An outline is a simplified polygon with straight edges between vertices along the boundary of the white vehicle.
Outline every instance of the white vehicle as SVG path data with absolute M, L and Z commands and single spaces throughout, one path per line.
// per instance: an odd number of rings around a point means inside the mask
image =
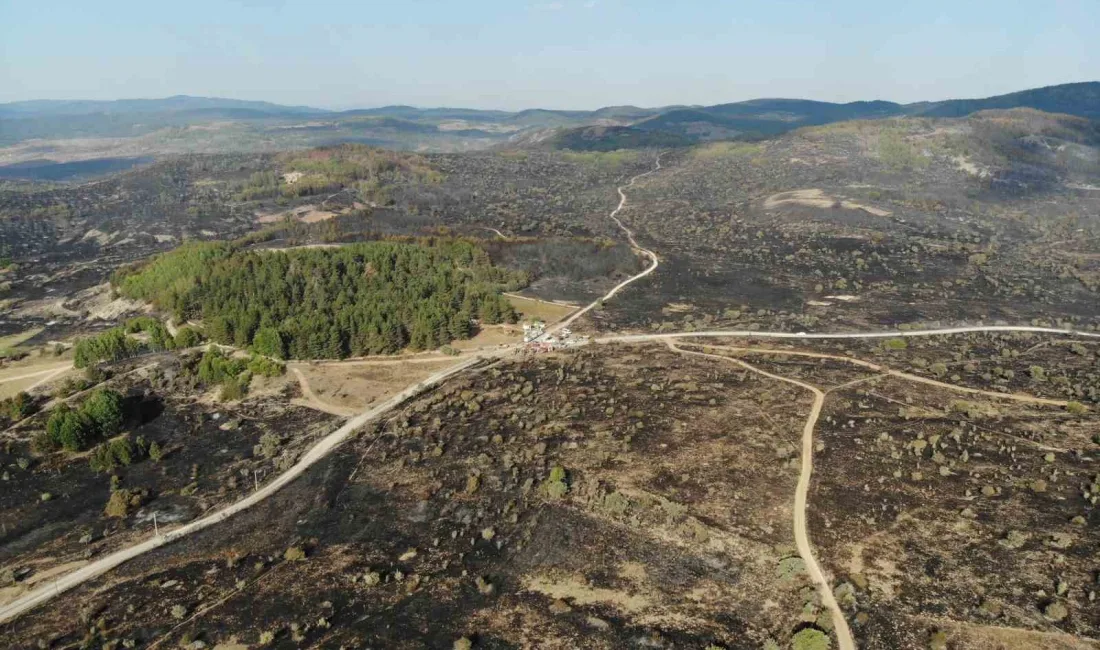
M 796 336 L 805 336 L 808 334 L 804 331 L 800 331 L 796 333 Z

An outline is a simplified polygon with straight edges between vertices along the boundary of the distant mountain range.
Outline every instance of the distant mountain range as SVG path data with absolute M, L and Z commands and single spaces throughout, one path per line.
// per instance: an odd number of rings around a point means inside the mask
M 515 112 L 457 108 L 424 108 L 397 106 L 339 111 L 255 101 L 182 96 L 159 99 L 131 99 L 111 101 L 75 101 L 37 100 L 0 104 L 0 148 L 35 139 L 55 141 L 77 138 L 147 138 L 137 154 L 214 150 L 251 150 L 353 141 L 407 149 L 457 151 L 506 145 L 596 149 L 685 144 L 716 139 L 751 139 L 772 136 L 800 127 L 854 119 L 872 119 L 899 116 L 959 117 L 981 110 L 1025 107 L 1100 120 L 1100 82 L 1083 82 L 1032 89 L 994 97 L 900 104 L 886 101 L 860 101 L 843 104 L 796 99 L 760 99 L 710 106 L 674 106 L 655 108 L 616 106 L 590 111 L 533 109 Z M 158 134 L 171 132 L 170 147 Z

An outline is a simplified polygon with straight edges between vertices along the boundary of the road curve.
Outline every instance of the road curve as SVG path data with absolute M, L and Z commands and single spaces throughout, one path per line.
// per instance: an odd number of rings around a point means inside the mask
M 830 612 L 839 650 L 855 650 L 856 646 L 849 625 L 834 595 L 829 581 L 824 574 L 813 553 L 809 538 L 806 517 L 809 487 L 813 469 L 813 441 L 814 431 L 825 401 L 825 393 L 815 386 L 795 379 L 770 373 L 738 359 L 679 348 L 673 341 L 668 341 L 669 347 L 676 352 L 731 362 L 753 372 L 772 379 L 791 384 L 812 392 L 814 398 L 810 413 L 807 418 L 802 433 L 801 468 L 796 488 L 793 510 L 793 525 L 796 547 L 810 577 L 817 587 L 822 603 Z
M 659 265 L 659 260 L 657 255 L 654 251 L 641 247 L 637 242 L 632 231 L 624 225 L 617 216 L 626 204 L 627 198 L 625 189 L 631 187 L 639 179 L 661 170 L 660 154 L 657 155 L 654 168 L 646 172 L 634 176 L 624 185 L 618 187 L 617 191 L 620 196 L 620 200 L 616 208 L 608 215 L 625 234 L 632 248 L 650 259 L 650 265 L 641 272 L 625 280 L 614 287 L 606 294 L 574 313 L 564 320 L 547 329 L 547 335 L 569 326 L 582 316 L 603 302 L 612 298 L 622 289 L 632 283 L 653 273 Z
M 261 502 L 290 483 L 343 442 L 356 430 L 410 398 L 477 363 L 480 358 L 472 357 L 434 374 L 348 421 L 342 426 L 325 437 L 307 452 L 292 468 L 247 497 L 216 512 L 159 536 L 104 557 L 60 578 L 54 582 L 40 586 L 0 609 L 0 623 L 6 622 L 68 590 L 98 576 L 127 561 L 166 544 L 214 525 Z

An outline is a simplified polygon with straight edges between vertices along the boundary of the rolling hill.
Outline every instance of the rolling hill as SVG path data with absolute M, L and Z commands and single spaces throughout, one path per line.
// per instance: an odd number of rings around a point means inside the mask
M 656 108 L 614 106 L 591 110 L 555 110 L 536 108 L 515 112 L 450 107 L 426 108 L 399 105 L 342 111 L 241 100 L 185 96 L 107 101 L 71 101 L 37 100 L 0 104 L 0 162 L 16 163 L 45 158 L 57 162 L 102 158 L 191 153 L 274 150 L 346 142 L 363 142 L 391 148 L 430 151 L 464 151 L 499 146 L 534 146 L 592 150 L 677 145 L 716 140 L 768 138 L 794 129 L 856 119 L 875 119 L 901 116 L 958 117 L 990 109 L 1028 108 L 1092 119 L 1100 119 L 1100 82 L 1084 82 L 1030 89 L 995 97 L 901 104 L 882 100 L 836 103 L 799 99 L 769 98 L 706 106 L 671 106 Z M 83 139 L 79 147 L 66 140 Z

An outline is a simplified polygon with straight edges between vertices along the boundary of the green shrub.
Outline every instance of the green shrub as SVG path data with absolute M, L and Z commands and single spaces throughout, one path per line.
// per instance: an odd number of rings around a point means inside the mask
M 221 384 L 221 388 L 218 397 L 219 401 L 233 401 L 242 399 L 245 395 L 247 391 L 247 383 L 237 379 L 230 379 Z
M 125 518 L 129 513 L 131 508 L 140 506 L 142 501 L 142 495 L 138 492 L 123 488 L 112 492 L 104 511 L 108 517 L 119 518 Z
M 202 342 L 203 338 L 200 332 L 196 329 L 190 326 L 183 326 L 178 329 L 175 338 L 175 348 L 182 349 L 194 347 L 198 345 Z
M 551 470 L 549 477 L 543 486 L 546 495 L 552 499 L 560 499 L 568 492 L 569 487 L 566 481 L 567 476 L 564 468 L 559 465 L 555 465 Z
M 273 377 L 282 376 L 286 371 L 286 365 L 276 360 L 253 354 L 248 363 L 248 370 L 254 374 L 266 377 Z
M 831 646 L 831 641 L 830 637 L 820 630 L 813 628 L 806 628 L 796 633 L 792 638 L 791 643 L 792 650 L 828 650 Z
M 884 341 L 883 340 L 882 347 L 887 350 L 905 350 L 908 346 L 907 341 L 903 338 L 892 338 Z

